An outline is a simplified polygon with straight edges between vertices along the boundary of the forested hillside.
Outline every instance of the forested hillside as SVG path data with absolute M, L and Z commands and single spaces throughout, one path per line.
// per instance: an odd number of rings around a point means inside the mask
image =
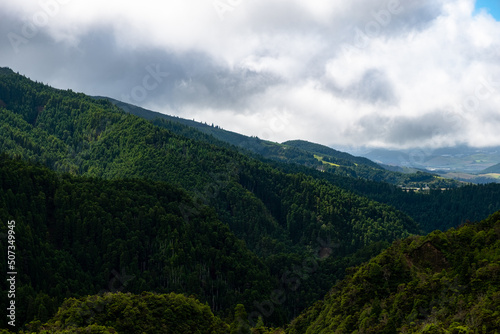
M 500 185 L 495 183 L 480 185 L 464 185 L 455 189 L 431 189 L 425 192 L 404 191 L 399 187 L 383 182 L 375 182 L 359 178 L 345 177 L 330 173 L 317 171 L 300 166 L 286 165 L 281 164 L 280 168 L 289 172 L 302 172 L 315 178 L 325 180 L 340 187 L 382 203 L 386 203 L 407 214 L 416 221 L 426 234 L 436 230 L 444 231 L 452 227 L 456 227 L 468 221 L 478 221 L 487 217 L 492 213 L 500 210 Z
M 296 318 L 286 329 L 289 333 L 374 332 L 456 332 L 480 329 L 486 334 L 498 327 L 498 246 L 500 213 L 483 222 L 422 237 L 415 236 L 438 228 L 444 230 L 488 215 L 500 208 L 498 185 L 466 186 L 451 190 L 409 194 L 389 183 L 368 180 L 357 173 L 393 173 L 319 145 L 298 141 L 282 145 L 253 139 L 263 157 L 171 120 L 159 119 L 148 120 L 125 112 L 106 100 L 60 90 L 30 80 L 5 68 L 0 71 L 0 236 L 8 233 L 8 222 L 15 221 L 17 286 L 17 329 L 63 333 L 83 332 L 108 333 L 164 332 L 169 333 L 250 333 L 276 333 L 283 330 L 266 330 L 265 326 L 283 326 Z M 425 182 L 429 174 L 415 173 L 411 182 Z M 4 280 L 0 299 L 7 303 L 7 284 Z M 303 312 L 326 294 L 335 285 L 325 299 Z M 6 268 L 6 258 L 2 256 L 1 267 Z
M 288 141 L 281 144 L 261 139 L 257 137 L 250 137 L 222 129 L 217 126 L 200 123 L 195 121 L 167 115 L 152 111 L 110 98 L 99 97 L 99 99 L 108 100 L 125 111 L 151 121 L 160 126 L 190 138 L 201 140 L 224 147 L 233 147 L 246 154 L 256 154 L 264 158 L 287 163 L 294 163 L 333 173 L 337 175 L 387 182 L 396 185 L 410 187 L 453 188 L 458 187 L 461 183 L 454 180 L 441 178 L 436 175 L 427 172 L 409 173 L 401 173 L 388 170 L 368 159 L 335 150 L 322 145 L 316 144 L 301 140 Z
M 48 322 L 43 324 L 39 321 L 34 321 L 28 325 L 29 330 L 20 332 L 26 334 L 35 332 L 68 334 L 79 333 L 98 333 L 103 334 L 120 333 L 124 334 L 147 333 L 191 334 L 196 333 L 204 334 L 225 333 L 238 329 L 235 325 L 230 326 L 213 314 L 209 307 L 190 297 L 172 293 L 168 294 L 161 294 L 143 293 L 139 295 L 119 293 L 107 293 L 97 296 L 89 296 L 78 299 L 70 298 L 63 303 L 53 318 Z
M 42 167 L 8 159 L 3 155 L 0 159 L 0 220 L 2 233 L 7 231 L 7 221 L 15 220 L 18 271 L 17 282 L 18 300 L 22 301 L 17 313 L 19 323 L 36 318 L 42 320 L 53 314 L 64 298 L 92 294 L 102 291 L 120 291 L 124 289 L 137 293 L 148 290 L 192 294 L 209 304 L 215 312 L 230 309 L 239 302 L 250 306 L 255 299 L 265 297 L 276 284 L 264 262 L 247 249 L 244 242 L 236 238 L 226 225 L 218 220 L 213 209 L 195 204 L 188 194 L 177 187 L 157 182 L 138 180 L 119 180 L 111 181 L 57 174 Z M 4 268 L 7 260 L 3 256 L 0 262 Z M 183 215 L 183 211 L 191 212 L 187 220 Z M 1 294 L 2 301 L 8 294 Z
M 97 101 L 82 94 L 56 90 L 41 84 L 36 84 L 21 76 L 11 74 L 1 76 L 0 89 L 0 98 L 3 102 L 1 125 L 4 135 L 0 140 L 0 150 L 14 156 L 39 161 L 56 170 L 92 176 L 108 178 L 139 177 L 170 182 L 197 194 L 200 199 L 216 208 L 221 220 L 228 224 L 235 233 L 245 239 L 252 249 L 260 249 L 263 234 L 285 243 L 290 241 L 289 234 L 301 233 L 292 240 L 303 245 L 311 244 L 319 235 L 328 236 L 327 225 L 347 231 L 363 228 L 370 237 L 360 236 L 357 230 L 342 247 L 347 252 L 354 251 L 358 245 L 368 245 L 369 241 L 385 240 L 418 231 L 414 223 L 403 215 L 384 205 L 368 201 L 329 184 L 301 174 L 286 174 L 254 159 L 249 158 L 235 151 L 181 137 L 132 115 L 127 114 L 105 101 Z M 381 224 L 376 237 L 369 232 L 367 222 L 372 220 Z M 298 225 L 305 225 L 307 233 L 289 230 Z M 267 178 L 267 183 L 252 179 L 254 174 Z M 357 227 L 350 227 L 354 220 Z
M 418 223 L 425 233 L 429 233 L 437 229 L 444 231 L 468 221 L 477 221 L 483 219 L 492 213 L 500 209 L 500 185 L 496 184 L 474 185 L 463 185 L 459 187 L 440 189 L 431 189 L 422 192 L 406 191 L 401 188 L 386 182 L 378 182 L 355 175 L 345 174 L 341 175 L 339 167 L 334 171 L 329 168 L 318 169 L 316 165 L 311 168 L 306 167 L 306 160 L 299 160 L 304 156 L 297 152 L 295 163 L 271 160 L 247 151 L 247 154 L 263 161 L 282 171 L 295 174 L 300 173 L 311 176 L 316 179 L 322 179 L 343 189 L 348 190 L 376 201 L 390 205 L 407 214 Z M 227 143 L 178 122 L 155 119 L 154 124 L 167 128 L 173 132 L 221 147 L 232 147 Z M 435 176 L 425 173 L 418 172 L 413 174 L 394 174 L 399 175 L 393 182 L 408 185 L 426 185 L 432 181 L 436 187 L 440 185 Z M 294 148 L 286 149 L 291 157 Z M 450 184 L 445 182 L 441 185 L 445 187 Z M 364 168 L 369 172 L 375 169 Z M 378 171 L 382 173 L 386 172 L 382 170 Z
M 396 241 L 391 247 L 362 266 L 351 269 L 348 277 L 334 287 L 324 299 L 309 309 L 291 323 L 286 332 L 291 334 L 306 333 L 489 333 L 497 333 L 500 327 L 500 211 L 478 224 L 468 224 L 458 229 L 453 229 L 444 233 L 436 231 L 424 237 L 411 237 L 401 241 Z
M 499 327 L 500 301 L 500 211 L 482 222 L 463 226 L 444 233 L 436 231 L 424 237 L 413 236 L 397 242 L 365 264 L 349 269 L 347 277 L 335 285 L 323 300 L 318 302 L 295 319 L 284 329 L 272 329 L 264 327 L 261 318 L 254 322 L 242 305 L 237 305 L 233 313 L 223 319 L 213 315 L 209 308 L 191 297 L 173 294 L 161 295 L 149 293 L 135 294 L 111 293 L 107 292 L 101 295 L 67 299 L 52 318 L 47 323 L 37 320 L 33 321 L 28 325 L 29 331 L 19 333 L 139 333 L 245 333 L 249 334 L 308 333 L 451 333 L 496 333 Z
M 451 227 L 455 227 L 467 221 L 477 221 L 483 219 L 500 208 L 500 185 L 490 184 L 478 186 L 462 184 L 458 187 L 458 182 L 441 178 L 431 174 L 422 172 L 409 173 L 394 173 L 383 169 L 368 160 L 337 151 L 324 146 L 303 141 L 292 141 L 279 144 L 245 136 L 200 123 L 157 113 L 121 102 L 112 100 L 117 105 L 123 107 L 129 112 L 151 120 L 154 124 L 180 135 L 224 148 L 239 147 L 239 151 L 289 173 L 301 173 L 312 176 L 316 179 L 323 179 L 333 184 L 379 202 L 388 204 L 404 212 L 414 219 L 427 234 L 438 228 L 444 231 Z M 395 185 L 410 187 L 424 187 L 429 186 L 431 190 L 418 193 L 405 191 Z
M 333 163 L 347 161 L 351 162 L 350 166 L 355 166 L 360 164 L 377 169 L 383 169 L 381 166 L 366 158 L 353 156 L 347 153 L 338 151 L 322 145 L 309 142 L 302 140 L 294 140 L 290 141 L 287 141 L 282 144 L 301 149 L 305 151 L 328 157 L 331 159 L 327 162 Z
M 318 260 L 314 278 L 301 285 L 297 294 L 266 317 L 266 323 L 283 324 L 327 292 L 332 281 L 343 278 L 343 268 L 367 259 L 381 248 L 372 247 L 419 232 L 418 226 L 406 215 L 386 205 L 375 202 L 303 173 L 286 172 L 229 148 L 187 138 L 122 111 L 107 101 L 93 99 L 82 94 L 54 89 L 4 69 L 0 76 L 0 151 L 5 153 L 5 174 L 23 186 L 5 182 L 3 190 L 12 211 L 5 212 L 6 217 L 20 221 L 21 236 L 36 228 L 37 247 L 45 247 L 43 253 L 26 240 L 28 255 L 41 254 L 50 262 L 57 255 L 67 260 L 52 264 L 54 280 L 62 282 L 56 290 L 41 278 L 42 284 L 30 282 L 45 275 L 30 273 L 31 265 L 25 268 L 26 277 L 20 280 L 27 286 L 25 294 L 34 300 L 19 318 L 27 320 L 33 317 L 46 318 L 63 297 L 96 293 L 105 286 L 110 272 L 126 268 L 137 277 L 127 288 L 136 292 L 148 291 L 193 293 L 210 305 L 213 311 L 226 313 L 238 303 L 244 304 L 253 311 L 255 301 L 265 300 L 272 288 L 288 290 L 285 273 L 311 259 Z M 32 168 L 19 160 L 37 162 L 59 172 L 69 173 L 63 177 L 41 170 L 49 180 L 46 187 L 33 182 L 38 179 L 23 172 Z M 254 273 L 258 288 L 252 289 L 252 274 L 245 278 L 245 287 L 239 285 L 241 271 Z M 171 205 L 164 199 L 170 191 L 184 193 Z M 75 276 L 64 274 L 69 271 L 83 276 L 79 289 L 63 289 L 76 284 Z M 161 233 L 153 228 L 160 220 L 166 229 Z M 164 254 L 155 249 L 154 240 L 163 245 Z M 92 256 L 103 257 L 90 264 Z M 33 207 L 26 207 L 34 195 Z M 298 274 L 302 279 L 307 273 L 299 270 Z M 176 242 L 183 245 L 176 253 Z M 212 250 L 202 254 L 198 253 L 201 249 Z M 17 208 L 19 201 L 25 203 Z

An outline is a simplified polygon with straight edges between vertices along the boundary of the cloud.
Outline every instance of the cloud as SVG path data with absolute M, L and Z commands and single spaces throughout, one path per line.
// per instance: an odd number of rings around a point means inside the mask
M 0 64 L 60 88 L 68 88 L 94 95 L 106 95 L 160 111 L 217 124 L 229 129 L 278 141 L 300 138 L 330 145 L 361 145 L 405 148 L 424 145 L 435 147 L 466 142 L 472 145 L 500 145 L 496 130 L 500 91 L 500 23 L 484 12 L 474 12 L 474 0 L 375 0 L 332 1 L 272 0 L 161 1 L 145 0 L 140 2 L 55 0 L 27 1 L 6 0 L 0 3 Z

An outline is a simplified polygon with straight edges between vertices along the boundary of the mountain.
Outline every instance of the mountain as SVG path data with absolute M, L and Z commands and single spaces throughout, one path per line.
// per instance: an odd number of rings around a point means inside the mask
M 303 141 L 293 141 L 279 144 L 237 134 L 200 123 L 157 113 L 114 100 L 114 103 L 138 115 L 145 115 L 156 125 L 177 134 L 223 148 L 237 149 L 239 144 L 247 142 L 246 147 L 261 148 L 253 151 L 239 148 L 239 152 L 262 161 L 288 173 L 300 173 L 311 176 L 316 179 L 322 179 L 340 187 L 377 201 L 390 205 L 410 215 L 427 234 L 436 229 L 445 230 L 459 225 L 468 220 L 477 221 L 500 209 L 500 186 L 488 185 L 476 187 L 462 185 L 457 187 L 458 182 L 452 182 L 436 175 L 414 170 L 397 173 L 392 173 L 381 168 L 373 168 L 374 163 L 324 146 Z M 373 182 L 374 180 L 387 182 L 411 189 L 421 189 L 428 186 L 432 189 L 416 194 L 413 190 L 400 189 L 383 182 Z M 234 144 L 224 135 L 217 135 L 226 132 L 239 138 Z M 326 160 L 335 161 L 343 166 L 335 164 Z M 196 129 L 206 129 L 202 133 Z
M 18 219 L 22 228 L 20 239 L 27 238 L 24 245 L 33 245 L 29 236 L 36 227 L 37 246 L 27 247 L 26 259 L 44 253 L 38 274 L 34 264 L 25 267 L 26 277 L 21 280 L 26 300 L 34 301 L 19 315 L 19 319 L 46 319 L 63 296 L 94 294 L 105 286 L 110 273 L 125 268 L 139 277 L 126 288 L 140 293 L 142 289 L 164 292 L 194 293 L 216 313 L 225 314 L 239 302 L 254 311 L 254 301 L 265 300 L 272 285 L 278 290 L 289 281 L 283 274 L 312 258 L 317 262 L 315 279 L 302 285 L 297 297 L 278 307 L 266 321 L 281 325 L 328 291 L 328 281 L 343 278 L 342 259 L 357 254 L 370 247 L 421 232 L 418 225 L 404 213 L 304 173 L 289 171 L 246 155 L 232 148 L 182 136 L 146 120 L 125 112 L 109 102 L 68 91 L 58 90 L 8 71 L 0 77 L 0 131 L 0 152 L 5 153 L 5 173 L 11 169 L 10 180 L 18 179 L 21 185 L 5 183 L 2 189 L 10 209 L 3 213 L 3 224 L 9 219 Z M 35 162 L 54 170 L 39 184 L 35 174 L 23 174 Z M 184 193 L 180 199 L 161 201 L 171 191 Z M 250 272 L 244 288 L 239 285 L 242 270 Z M 59 173 L 66 173 L 67 185 L 58 184 Z M 82 285 L 70 273 L 82 275 Z M 263 286 L 254 291 L 251 282 L 257 282 Z M 50 258 L 65 260 L 50 265 Z M 50 276 L 42 268 L 54 268 Z M 36 205 L 29 208 L 30 198 Z M 14 168 L 17 163 L 29 165 Z M 165 255 L 157 247 L 162 244 Z M 240 265 L 232 260 L 240 257 Z M 92 262 L 95 255 L 97 268 Z M 68 291 L 65 286 L 75 287 Z
M 480 174 L 488 174 L 492 173 L 499 174 L 500 172 L 500 163 L 495 165 L 494 165 L 487 168 L 483 170 L 482 170 Z
M 155 121 L 162 120 L 169 123 L 163 123 L 165 127 L 169 127 L 171 123 L 178 123 L 200 131 L 221 141 L 241 149 L 264 156 L 264 157 L 283 161 L 300 161 L 305 164 L 320 166 L 323 164 L 315 158 L 313 154 L 317 153 L 338 159 L 339 164 L 347 166 L 354 166 L 355 162 L 369 166 L 374 168 L 381 169 L 378 165 L 367 159 L 355 157 L 347 153 L 340 152 L 318 144 L 309 143 L 305 141 L 289 141 L 281 144 L 239 134 L 231 131 L 225 130 L 217 126 L 209 125 L 195 121 L 172 116 L 149 110 L 107 97 L 96 97 L 99 99 L 105 99 L 129 113 L 151 121 Z
M 279 189 L 267 189 L 272 183 L 260 185 L 258 189 L 251 183 L 245 183 L 248 178 L 239 178 L 239 170 L 244 176 L 256 171 L 274 174 L 306 175 L 317 180 L 321 180 L 394 207 L 407 213 L 428 232 L 437 229 L 444 230 L 468 220 L 480 220 L 500 208 L 494 187 L 462 189 L 430 192 L 431 196 L 409 193 L 383 183 L 359 179 L 386 180 L 412 188 L 423 188 L 431 183 L 437 188 L 448 189 L 453 186 L 445 179 L 421 172 L 412 174 L 394 173 L 360 165 L 355 170 L 348 166 L 338 167 L 315 158 L 313 153 L 301 151 L 297 148 L 253 139 L 261 147 L 271 147 L 270 152 L 287 152 L 287 157 L 278 153 L 283 159 L 270 160 L 246 150 L 237 152 L 231 144 L 174 121 L 153 118 L 153 125 L 125 115 L 121 110 L 103 100 L 97 101 L 81 94 L 55 90 L 40 84 L 35 85 L 10 71 L 11 75 L 1 77 L 2 89 L 5 93 L 18 90 L 16 98 L 31 99 L 14 105 L 18 110 L 33 110 L 28 126 L 11 114 L 9 122 L 20 122 L 13 127 L 4 125 L 3 149 L 26 159 L 43 160 L 54 169 L 95 176 L 112 177 L 123 175 L 150 178 L 175 183 L 189 190 L 197 198 L 215 207 L 223 222 L 229 224 L 237 235 L 245 239 L 251 249 L 272 253 L 268 243 L 264 248 L 259 233 L 247 233 L 257 226 L 273 239 L 283 242 L 288 239 L 283 229 L 289 217 L 280 213 L 290 208 L 280 207 L 280 202 L 292 205 L 288 199 L 277 200 L 281 195 Z M 42 109 L 41 105 L 51 94 L 62 95 L 66 104 L 71 100 L 71 105 L 61 105 L 54 99 L 50 101 L 51 113 L 41 113 L 38 124 L 31 124 Z M 246 200 L 246 208 L 256 208 L 249 220 L 242 206 L 233 202 L 235 191 Z M 165 140 L 170 141 L 164 146 L 178 148 L 167 150 L 158 146 Z M 48 133 L 44 128 L 51 129 L 57 127 L 60 133 Z M 37 97 L 40 101 L 33 101 L 32 95 L 41 95 L 44 90 L 45 97 Z M 160 142 L 154 144 L 153 139 L 161 134 Z M 19 86 L 21 82 L 30 92 L 25 92 Z M 309 161 L 316 164 L 309 168 L 300 168 L 308 165 Z M 117 123 L 129 122 L 123 129 Z M 42 150 L 38 143 L 43 139 L 45 144 Z M 233 195 L 225 196 L 231 187 Z M 12 104 L 17 101 L 7 94 Z M 147 138 L 140 131 L 151 134 Z M 8 79 L 17 83 L 8 83 Z
M 218 127 L 167 115 L 152 111 L 116 100 L 109 98 L 99 97 L 97 98 L 107 100 L 126 111 L 137 116 L 150 120 L 156 125 L 192 139 L 204 141 L 221 147 L 236 148 L 242 153 L 246 154 L 258 159 L 269 159 L 281 162 L 298 164 L 339 175 L 376 181 L 382 181 L 405 187 L 422 188 L 426 187 L 437 188 L 451 188 L 458 187 L 460 183 L 450 179 L 439 178 L 435 174 L 409 169 L 398 171 L 391 167 L 385 168 L 368 159 L 351 155 L 347 153 L 338 151 L 325 146 L 300 140 L 277 143 L 246 136 L 222 129 Z M 205 134 L 208 136 L 200 136 L 200 132 Z
M 323 145 L 313 143 L 301 140 L 294 140 L 282 143 L 285 145 L 298 148 L 305 151 L 318 154 L 331 159 L 327 162 L 336 163 L 337 158 L 341 164 L 344 161 L 348 161 L 352 163 L 351 165 L 357 165 L 361 164 L 377 169 L 384 169 L 381 166 L 366 158 L 353 156 L 347 153 L 338 151 Z
M 125 113 L 108 102 L 94 99 L 67 91 L 59 91 L 43 85 L 33 83 L 22 76 L 4 76 L 0 88 L 0 97 L 8 106 L 2 110 L 2 124 L 5 134 L 0 143 L 1 151 L 30 160 L 39 161 L 58 171 L 106 178 L 142 177 L 176 184 L 195 194 L 203 201 L 215 207 L 223 220 L 254 249 L 261 247 L 262 233 L 284 242 L 290 234 L 298 234 L 286 214 L 295 202 L 298 210 L 306 210 L 306 225 L 315 221 L 317 226 L 317 215 L 327 216 L 335 213 L 322 213 L 322 209 L 313 197 L 320 195 L 319 188 L 325 188 L 320 201 L 340 208 L 344 201 L 346 209 L 358 202 L 364 206 L 365 199 L 355 196 L 333 186 L 302 175 L 286 174 L 237 152 L 176 135 L 140 118 Z M 302 230 L 299 235 L 292 236 L 292 240 L 309 244 L 312 231 Z M 312 199 L 305 202 L 292 199 L 298 194 Z M 351 222 L 350 212 L 343 209 L 347 219 Z M 259 235 L 254 228 L 262 229 Z M 253 211 L 252 216 L 247 215 L 249 210 Z M 340 223 L 343 219 L 331 219 Z M 358 221 L 365 220 L 357 216 Z
M 383 253 L 388 246 L 406 245 L 417 277 L 425 277 L 429 271 L 435 275 L 433 262 L 415 241 L 428 240 L 415 235 L 438 228 L 445 230 L 475 217 L 484 217 L 499 209 L 500 187 L 494 184 L 441 189 L 409 190 L 384 182 L 374 182 L 379 177 L 424 184 L 431 178 L 436 182 L 446 182 L 431 174 L 419 172 L 407 175 L 364 164 L 357 158 L 316 144 L 300 141 L 279 144 L 254 139 L 264 156 L 173 120 L 153 117 L 149 120 L 130 114 L 105 99 L 95 99 L 83 94 L 54 89 L 5 69 L 0 73 L 0 234 L 6 236 L 12 231 L 16 237 L 16 292 L 18 329 L 27 331 L 29 326 L 50 332 L 69 332 L 157 331 L 167 325 L 164 320 L 156 320 L 158 309 L 165 309 L 167 319 L 193 314 L 194 323 L 184 323 L 187 331 L 198 330 L 197 326 L 215 326 L 234 333 L 254 327 L 254 333 L 279 332 L 265 329 L 262 324 L 280 326 L 296 318 L 289 329 L 306 327 L 316 321 L 306 309 L 322 297 L 353 268 L 382 253 L 387 261 L 404 259 L 391 249 Z M 471 262 L 470 254 L 482 252 L 482 240 L 489 242 L 497 236 L 486 230 L 486 237 L 468 239 L 459 234 L 445 247 L 432 239 L 433 247 Z M 384 269 L 385 262 L 378 262 L 382 275 L 374 265 L 377 285 L 373 290 L 380 300 L 408 277 L 408 272 L 396 265 Z M 477 269 L 495 256 L 478 253 Z M 8 303 L 8 288 L 5 280 L 0 291 L 2 301 Z M 364 296 L 372 296 L 367 282 L 360 285 Z M 476 276 L 489 284 L 494 284 L 495 276 Z M 349 293 L 346 299 L 357 303 L 357 294 Z M 6 268 L 8 260 L 4 256 L 0 265 Z M 379 317 L 386 314 L 382 302 Z M 138 313 L 147 317 L 134 320 Z M 398 282 L 385 284 L 392 277 Z M 467 277 L 464 271 L 455 275 Z M 344 312 L 356 311 L 347 307 Z
M 350 274 L 341 282 L 335 285 L 323 301 L 317 303 L 292 322 L 285 332 L 290 334 L 309 333 L 496 333 L 500 327 L 499 315 L 500 305 L 500 291 L 498 281 L 500 273 L 500 256 L 498 240 L 500 236 L 500 211 L 478 224 L 468 224 L 458 229 L 453 229 L 445 233 L 436 231 L 424 237 L 413 237 L 397 242 L 362 266 L 350 269 Z

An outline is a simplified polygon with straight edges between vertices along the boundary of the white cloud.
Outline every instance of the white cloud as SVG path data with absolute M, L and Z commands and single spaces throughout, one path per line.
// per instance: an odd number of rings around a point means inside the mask
M 24 26 L 34 23 L 34 17 L 44 12 L 48 19 L 27 42 L 19 45 L 17 54 L 6 37 L 0 43 L 0 56 L 9 66 L 38 80 L 85 92 L 119 98 L 130 93 L 145 78 L 147 65 L 159 64 L 170 77 L 142 100 L 133 102 L 183 116 L 221 125 L 225 128 L 278 141 L 300 138 L 333 145 L 378 145 L 390 147 L 406 147 L 418 145 L 449 145 L 466 141 L 473 145 L 500 145 L 495 126 L 498 122 L 500 87 L 500 23 L 482 11 L 474 15 L 474 0 L 400 0 L 306 1 L 302 0 L 180 1 L 144 0 L 140 2 L 62 0 L 20 1 L 8 0 L 0 3 L 1 30 L 23 36 Z M 213 3 L 227 4 L 225 13 L 216 10 Z

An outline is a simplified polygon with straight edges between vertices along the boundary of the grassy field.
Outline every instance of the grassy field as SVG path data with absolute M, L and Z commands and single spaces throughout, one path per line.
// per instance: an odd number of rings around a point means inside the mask
M 324 164 L 326 164 L 331 165 L 336 167 L 340 167 L 340 165 L 329 162 L 323 160 L 323 157 L 316 155 L 314 155 L 314 159 L 315 157 L 316 159 Z

